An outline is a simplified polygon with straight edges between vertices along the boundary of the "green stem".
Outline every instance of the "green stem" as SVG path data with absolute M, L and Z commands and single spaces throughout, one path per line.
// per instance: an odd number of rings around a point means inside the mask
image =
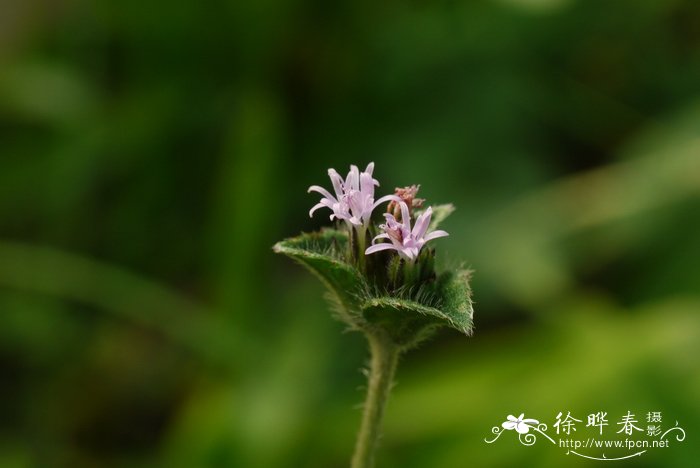
M 363 227 L 358 227 L 356 232 L 358 241 L 357 256 L 359 269 L 362 273 L 366 272 L 366 261 L 365 257 L 366 239 L 366 227 L 362 226 Z
M 368 334 L 368 338 L 371 355 L 371 362 L 366 400 L 364 405 L 363 416 L 351 465 L 352 468 L 372 468 L 374 460 L 374 455 L 379 441 L 384 410 L 391 388 L 393 377 L 396 367 L 400 350 L 388 337 Z
M 413 285 L 413 284 L 417 283 L 418 266 L 415 261 L 410 261 L 406 260 L 404 263 L 403 274 L 404 272 L 403 284 L 409 286 Z

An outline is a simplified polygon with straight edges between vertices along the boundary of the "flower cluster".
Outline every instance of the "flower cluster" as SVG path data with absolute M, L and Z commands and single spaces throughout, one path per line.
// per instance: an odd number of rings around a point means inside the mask
M 329 219 L 343 220 L 351 231 L 355 230 L 364 255 L 386 250 L 393 250 L 408 263 L 415 263 L 423 246 L 430 240 L 448 235 L 446 231 L 436 230 L 428 233 L 433 211 L 431 206 L 415 218 L 412 228 L 411 219 L 415 208 L 420 208 L 425 200 L 416 197 L 419 186 L 412 186 L 396 189 L 396 194 L 386 195 L 374 201 L 375 186 L 379 186 L 379 182 L 373 178 L 374 163 L 370 163 L 364 171 L 360 172 L 357 166 L 353 164 L 345 180 L 333 169 L 327 170 L 336 196 L 317 184 L 309 187 L 308 191 L 320 193 L 324 197 L 309 212 L 310 217 L 319 208 L 329 208 L 332 212 Z M 375 236 L 370 247 L 364 249 L 364 236 L 371 224 L 372 213 L 378 206 L 389 201 L 388 213 L 384 214 L 386 222 L 378 226 L 382 232 Z M 390 242 L 376 242 L 386 239 Z
M 396 195 L 388 195 L 374 201 L 374 186 L 379 186 L 379 182 L 372 177 L 374 166 L 373 162 L 367 166 L 364 172 L 360 172 L 357 166 L 353 165 L 345 180 L 332 168 L 327 171 L 330 178 L 335 192 L 335 197 L 323 187 L 316 185 L 309 187 L 308 192 L 319 192 L 324 197 L 309 212 L 310 217 L 318 209 L 324 207 L 331 209 L 330 220 L 338 219 L 343 220 L 350 225 L 367 227 L 370 221 L 373 210 L 382 203 L 391 200 L 401 201 Z

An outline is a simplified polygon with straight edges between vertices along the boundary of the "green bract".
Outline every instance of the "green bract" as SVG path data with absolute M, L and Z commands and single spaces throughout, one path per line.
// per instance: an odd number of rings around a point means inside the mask
M 402 348 L 407 348 L 426 338 L 439 327 L 448 326 L 468 335 L 473 331 L 473 311 L 469 283 L 470 271 L 461 269 L 447 271 L 411 285 L 392 286 L 385 284 L 378 284 L 375 280 L 364 275 L 350 262 L 346 260 L 348 239 L 347 231 L 324 229 L 319 232 L 307 233 L 277 243 L 274 247 L 275 252 L 287 255 L 306 267 L 324 283 L 340 319 L 354 329 L 372 333 L 382 333 L 390 337 L 394 343 Z M 431 225 L 432 230 L 454 210 L 451 204 L 433 207 L 435 213 Z M 427 250 L 421 256 L 432 257 L 434 253 Z M 389 272 L 378 277 L 387 278 L 392 276 Z M 392 269 L 392 262 L 385 266 L 379 265 L 387 269 Z

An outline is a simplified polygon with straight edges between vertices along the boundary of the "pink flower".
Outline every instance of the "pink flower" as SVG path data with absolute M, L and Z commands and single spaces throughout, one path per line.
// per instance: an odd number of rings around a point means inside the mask
M 418 256 L 421 249 L 426 242 L 436 238 L 448 236 L 447 232 L 440 230 L 434 231 L 426 235 L 426 232 L 431 220 L 432 212 L 431 206 L 422 214 L 417 218 L 411 230 L 409 208 L 405 202 L 400 201 L 401 215 L 401 222 L 398 222 L 392 214 L 387 213 L 384 215 L 387 223 L 379 226 L 385 232 L 373 238 L 373 244 L 364 253 L 368 255 L 383 250 L 396 250 L 402 258 L 410 262 L 414 262 Z M 389 239 L 391 243 L 374 243 L 379 239 Z
M 341 219 L 354 226 L 360 226 L 367 227 L 374 209 L 380 204 L 390 200 L 399 199 L 394 195 L 388 195 L 374 201 L 374 187 L 379 185 L 378 181 L 371 176 L 375 165 L 372 161 L 367 167 L 364 172 L 360 172 L 357 166 L 353 165 L 345 180 L 333 169 L 327 170 L 335 192 L 335 196 L 322 187 L 315 185 L 309 187 L 308 192 L 319 192 L 324 197 L 309 212 L 310 217 L 318 209 L 324 207 L 331 209 L 330 219 Z

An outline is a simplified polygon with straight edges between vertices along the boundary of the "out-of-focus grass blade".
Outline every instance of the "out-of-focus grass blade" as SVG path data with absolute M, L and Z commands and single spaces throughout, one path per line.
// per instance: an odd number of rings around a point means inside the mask
M 568 177 L 520 198 L 478 224 L 477 247 L 469 250 L 480 275 L 488 275 L 501 291 L 520 303 L 535 305 L 557 292 L 572 287 L 572 280 L 565 256 L 556 245 L 556 241 L 586 229 L 628 219 L 652 210 L 700 194 L 700 107 L 695 106 L 664 126 L 655 126 L 641 133 L 639 141 L 631 143 L 622 162 Z
M 137 275 L 122 268 L 103 263 L 86 257 L 52 248 L 16 242 L 0 241 L 0 286 L 35 293 L 51 295 L 68 301 L 76 301 L 106 311 L 161 332 L 174 342 L 184 346 L 209 362 L 217 365 L 230 366 L 237 356 L 243 356 L 242 351 L 248 344 L 232 330 L 223 328 L 216 322 L 214 312 L 157 282 Z

